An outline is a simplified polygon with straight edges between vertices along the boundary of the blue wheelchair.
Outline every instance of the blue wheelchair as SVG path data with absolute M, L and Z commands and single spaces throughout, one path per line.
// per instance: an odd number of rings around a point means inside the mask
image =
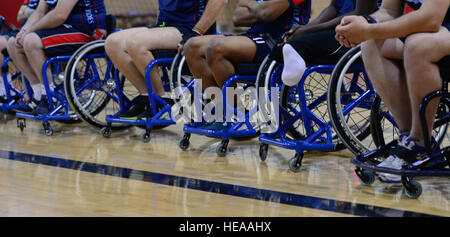
M 10 57 L 7 57 L 2 64 L 2 73 L 3 83 L 5 90 L 5 103 L 0 104 L 0 111 L 2 112 L 4 120 L 7 120 L 7 114 L 13 112 L 17 109 L 23 109 L 26 107 L 27 99 L 27 95 L 32 94 L 32 89 L 28 82 L 19 71 L 11 70 L 10 65 L 14 62 L 12 62 Z M 19 80 L 23 88 L 17 88 L 13 86 L 10 82 L 15 82 L 13 81 Z M 18 127 L 22 130 L 24 129 L 23 124 L 21 125 L 18 124 Z M 11 80 L 7 79 L 11 77 Z
M 172 88 L 174 89 L 177 101 L 186 100 L 188 104 L 184 105 L 193 109 L 183 116 L 183 109 L 177 110 L 181 113 L 176 115 L 183 119 L 184 124 L 184 136 L 179 142 L 179 147 L 183 150 L 189 149 L 191 135 L 196 134 L 203 135 L 208 137 L 221 139 L 221 143 L 217 146 L 216 151 L 217 155 L 221 157 L 226 156 L 230 139 L 250 139 L 259 136 L 259 130 L 256 119 L 257 108 L 256 103 L 255 92 L 251 90 L 255 86 L 256 76 L 259 69 L 259 64 L 239 64 L 235 65 L 236 75 L 228 78 L 222 89 L 222 103 L 214 106 L 220 106 L 220 108 L 216 107 L 212 110 L 212 113 L 221 110 L 226 117 L 225 120 L 226 126 L 222 129 L 210 129 L 203 126 L 209 122 L 204 120 L 202 110 L 208 103 L 204 102 L 202 95 L 202 90 L 190 73 L 185 61 L 185 57 L 179 55 L 174 62 L 171 77 Z M 227 88 L 240 88 L 242 93 L 235 98 L 241 102 L 241 109 L 234 105 L 234 98 L 227 98 Z M 199 115 L 193 119 L 188 115 L 197 114 Z M 185 85 L 184 87 L 179 85 Z
M 296 151 L 295 155 L 289 162 L 289 167 L 292 172 L 300 172 L 304 152 L 313 150 L 322 151 L 335 151 L 347 148 L 356 154 L 364 149 L 364 146 L 351 146 L 347 144 L 356 144 L 348 138 L 346 142 L 342 140 L 343 134 L 356 140 L 360 143 L 370 135 L 370 110 L 375 98 L 375 93 L 368 78 L 361 60 L 356 55 L 351 63 L 347 64 L 342 78 L 336 76 L 336 71 L 341 65 L 335 63 L 340 59 L 322 59 L 317 62 L 310 62 L 307 69 L 298 85 L 291 87 L 285 86 L 281 80 L 281 73 L 283 64 L 269 57 L 262 66 L 261 72 L 257 79 L 259 87 L 263 87 L 264 95 L 257 97 L 264 100 L 263 104 L 271 103 L 275 100 L 279 100 L 279 112 L 277 113 L 279 124 L 273 125 L 273 131 L 262 133 L 259 139 L 261 143 L 259 153 L 261 160 L 266 161 L 269 145 L 273 145 Z M 330 102 L 330 98 L 339 98 L 339 105 L 338 109 L 343 115 L 337 115 L 337 110 L 329 111 L 330 105 L 335 105 L 336 101 Z M 344 58 L 358 53 L 360 49 L 355 49 L 345 53 Z M 335 79 L 340 79 L 341 86 L 330 89 L 330 85 L 340 81 Z M 270 108 L 266 108 L 267 112 L 265 116 L 274 116 Z M 341 127 L 346 126 L 348 130 L 337 130 L 335 124 Z M 339 124 L 332 120 L 338 118 Z M 277 90 L 280 95 L 273 95 Z
M 114 100 L 118 106 L 113 111 L 106 113 L 106 118 L 96 125 L 102 127 L 101 132 L 103 137 L 107 138 L 111 137 L 113 128 L 126 128 L 132 126 L 137 126 L 146 130 L 141 136 L 141 140 L 144 142 L 150 142 L 152 129 L 161 129 L 170 125 L 175 124 L 175 122 L 172 118 L 172 108 L 173 101 L 170 95 L 171 91 L 169 80 L 169 74 L 174 58 L 178 52 L 177 50 L 153 50 L 152 52 L 156 59 L 150 62 L 146 70 L 145 78 L 149 95 L 149 101 L 152 117 L 133 119 L 127 119 L 121 118 L 117 115 L 131 106 L 131 99 L 138 94 L 132 85 L 128 83 L 118 70 L 114 70 L 114 78 L 108 84 L 113 85 L 114 94 L 115 94 Z M 167 97 L 161 97 L 154 93 L 151 84 L 151 71 L 158 66 L 162 77 L 161 77 L 163 84 Z
M 372 108 L 371 118 L 372 136 L 377 145 L 377 148 L 364 153 L 359 153 L 356 157 L 352 159 L 352 163 L 356 166 L 355 173 L 360 178 L 361 182 L 367 185 L 371 185 L 375 180 L 375 172 L 382 173 L 389 173 L 402 176 L 402 183 L 406 196 L 410 198 L 418 198 L 422 193 L 422 188 L 419 182 L 413 181 L 413 177 L 424 176 L 441 176 L 446 177 L 450 176 L 450 147 L 448 143 L 443 143 L 444 138 L 448 138 L 447 131 L 448 124 L 450 121 L 450 98 L 448 85 L 450 73 L 450 55 L 438 62 L 443 82 L 443 88 L 429 94 L 424 98 L 420 108 L 420 115 L 421 123 L 425 140 L 425 145 L 427 152 L 426 156 L 421 160 L 409 165 L 404 165 L 401 170 L 377 167 L 380 162 L 380 157 L 386 157 L 391 148 L 397 141 L 391 141 L 386 139 L 386 129 L 384 125 L 386 121 L 391 124 L 396 123 L 384 108 L 381 100 L 378 97 Z M 429 134 L 425 113 L 428 105 L 430 101 L 437 98 L 441 98 L 437 113 L 435 117 L 432 134 Z M 431 139 L 435 139 L 438 143 L 447 145 L 436 152 L 432 152 L 432 143 Z
M 44 128 L 44 134 L 51 137 L 53 134 L 53 129 L 49 122 L 52 121 L 58 121 L 64 123 L 82 122 L 78 116 L 77 112 L 73 110 L 67 98 L 71 96 L 66 89 L 66 82 L 68 79 L 66 71 L 72 68 L 74 55 L 63 55 L 54 57 L 47 60 L 42 67 L 42 75 L 50 110 L 49 114 L 36 115 L 25 113 L 17 113 L 17 122 L 20 128 L 25 127 L 25 119 L 41 120 Z M 80 99 L 81 107 L 93 111 L 92 114 L 98 114 L 104 109 L 105 101 L 109 100 L 109 97 L 103 98 L 103 101 L 96 100 L 96 95 L 95 91 L 90 91 L 87 93 L 81 93 Z M 84 73 L 74 74 L 72 81 L 76 82 L 76 91 L 85 91 L 88 87 L 83 86 L 81 82 L 92 79 L 89 74 Z M 114 31 L 115 27 L 115 17 L 112 15 L 108 15 L 107 20 L 107 35 Z M 47 70 L 52 70 L 52 77 L 48 79 Z M 50 87 L 50 80 L 56 87 L 52 90 Z M 78 65 L 74 67 L 79 71 L 84 70 Z

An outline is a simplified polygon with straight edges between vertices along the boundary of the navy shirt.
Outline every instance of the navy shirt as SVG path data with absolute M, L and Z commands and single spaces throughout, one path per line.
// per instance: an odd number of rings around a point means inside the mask
M 298 25 L 304 25 L 308 23 L 311 15 L 311 0 L 307 0 L 295 6 L 294 7 L 293 1 L 289 1 L 290 5 L 289 9 L 287 10 L 273 22 L 266 22 L 260 23 L 251 27 L 246 33 L 253 34 L 262 34 L 266 33 L 270 34 L 274 38 L 278 38 L 282 36 L 286 31 L 290 30 L 293 26 Z M 261 1 L 267 1 L 263 0 Z
M 422 3 L 422 0 L 405 0 L 406 4 L 407 4 L 412 8 L 415 10 L 417 10 L 421 7 Z M 448 9 L 446 16 L 443 22 L 443 24 L 449 24 L 450 22 L 450 9 Z
M 159 0 L 159 8 L 158 25 L 183 26 L 191 28 L 199 21 L 206 7 L 207 0 Z
M 356 6 L 356 0 L 336 0 L 336 2 L 338 9 L 338 16 L 341 16 L 346 14 L 354 10 Z
M 66 21 L 63 23 L 71 25 L 87 33 L 91 33 L 94 29 L 106 29 L 106 9 L 103 0 L 79 0 L 77 4 L 75 5 Z M 45 0 L 51 9 L 55 8 L 59 0 Z

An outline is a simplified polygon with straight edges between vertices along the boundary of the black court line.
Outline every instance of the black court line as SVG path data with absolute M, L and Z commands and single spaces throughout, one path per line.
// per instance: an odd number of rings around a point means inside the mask
M 158 184 L 220 194 L 258 200 L 295 206 L 358 216 L 363 217 L 434 217 L 436 216 L 427 214 L 369 205 L 355 203 L 296 194 L 228 184 L 191 178 L 177 176 L 119 167 L 52 157 L 0 150 L 0 158 L 5 159 L 48 166 L 68 169 L 136 180 Z

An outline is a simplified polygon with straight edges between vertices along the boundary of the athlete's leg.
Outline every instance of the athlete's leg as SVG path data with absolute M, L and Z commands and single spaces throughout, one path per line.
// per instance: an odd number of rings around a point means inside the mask
M 163 49 L 177 49 L 178 45 L 182 39 L 182 34 L 176 27 L 159 27 L 157 28 L 153 28 L 137 31 L 132 37 L 128 37 L 126 41 L 126 50 L 130 56 L 139 71 L 144 76 L 147 68 L 147 67 L 151 61 L 155 59 L 155 58 L 150 50 Z M 158 68 L 154 68 L 151 75 L 153 92 L 159 95 L 164 95 L 164 90 L 160 76 L 158 72 Z M 145 83 L 143 76 L 139 79 Z
M 408 96 L 408 91 L 404 69 L 402 65 L 403 52 L 404 44 L 398 39 L 390 39 L 386 40 L 370 40 L 363 43 L 361 47 L 363 53 L 363 57 L 365 68 L 375 89 L 386 105 L 399 127 L 400 131 L 410 131 L 411 125 L 411 112 L 410 101 Z
M 5 37 L 1 36 L 0 37 L 0 63 L 4 63 L 3 62 L 5 59 L 3 53 L 1 53 L 3 50 L 7 48 L 7 39 Z
M 219 87 L 215 81 L 213 74 L 206 60 L 206 46 L 211 39 L 219 38 L 223 38 L 225 36 L 217 35 L 209 35 L 205 36 L 195 37 L 188 40 L 184 47 L 184 54 L 186 58 L 186 61 L 193 76 L 197 79 L 202 79 L 202 87 L 205 89 L 211 87 Z
M 39 84 L 40 82 L 37 76 L 34 72 L 30 64 L 27 59 L 23 48 L 20 48 L 16 47 L 16 40 L 13 36 L 8 40 L 8 44 L 7 49 L 10 56 L 15 65 L 20 71 L 27 78 L 31 85 Z
M 35 33 L 30 33 L 25 36 L 24 41 L 24 45 L 23 45 L 26 56 L 30 65 L 41 83 L 42 84 L 43 83 L 42 68 L 47 59 L 47 57 L 44 50 L 44 46 L 40 37 Z M 51 72 L 47 69 L 47 74 L 50 85 L 52 83 L 51 78 Z
M 420 33 L 409 36 L 405 41 L 404 60 L 407 78 L 412 114 L 412 127 L 410 137 L 419 140 L 423 140 L 422 126 L 420 122 L 419 113 L 420 105 L 427 94 L 442 88 L 442 84 L 439 69 L 435 63 L 445 56 L 450 55 L 450 33 L 446 28 L 442 27 L 438 33 Z M 428 131 L 431 131 L 439 100 L 436 99 L 428 105 L 427 111 Z
M 245 36 L 229 36 L 231 37 L 218 38 L 210 40 L 206 48 L 206 59 L 209 66 L 214 76 L 215 81 L 219 87 L 222 87 L 228 78 L 235 75 L 235 69 L 233 63 L 248 63 L 252 62 L 257 52 L 257 46 L 255 42 L 251 39 Z
M 128 37 L 132 37 L 138 32 L 147 30 L 149 28 L 141 27 L 139 28 L 135 28 L 124 30 L 114 33 L 107 37 L 105 44 L 105 49 L 108 55 L 114 64 L 119 70 L 138 90 L 142 94 L 147 93 L 147 88 L 145 82 L 141 79 L 145 76 L 140 73 L 126 49 L 126 42 Z

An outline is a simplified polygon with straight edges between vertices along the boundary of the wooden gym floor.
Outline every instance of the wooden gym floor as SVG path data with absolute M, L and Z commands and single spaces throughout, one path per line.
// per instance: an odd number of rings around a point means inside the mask
M 229 151 L 227 157 L 218 157 L 215 152 L 218 140 L 192 134 L 190 150 L 182 152 L 177 143 L 182 136 L 182 125 L 176 125 L 152 133 L 150 143 L 140 142 L 141 129 L 134 128 L 114 133 L 110 139 L 103 138 L 100 132 L 83 123 L 68 125 L 52 122 L 55 131 L 52 137 L 43 136 L 41 122 L 28 120 L 24 132 L 20 133 L 15 120 L 0 123 L 0 216 L 84 216 L 170 216 L 219 216 L 258 217 L 275 216 L 317 217 L 382 216 L 450 216 L 450 187 L 448 178 L 428 178 L 419 180 L 423 187 L 423 195 L 417 200 L 408 199 L 403 193 L 401 185 L 388 185 L 377 181 L 371 186 L 363 186 L 353 171 L 354 167 L 350 164 L 351 152 L 345 151 L 331 153 L 309 152 L 305 156 L 301 173 L 289 172 L 288 162 L 295 152 L 270 146 L 268 160 L 261 162 L 258 154 L 259 144 L 257 139 L 246 141 L 230 140 Z

